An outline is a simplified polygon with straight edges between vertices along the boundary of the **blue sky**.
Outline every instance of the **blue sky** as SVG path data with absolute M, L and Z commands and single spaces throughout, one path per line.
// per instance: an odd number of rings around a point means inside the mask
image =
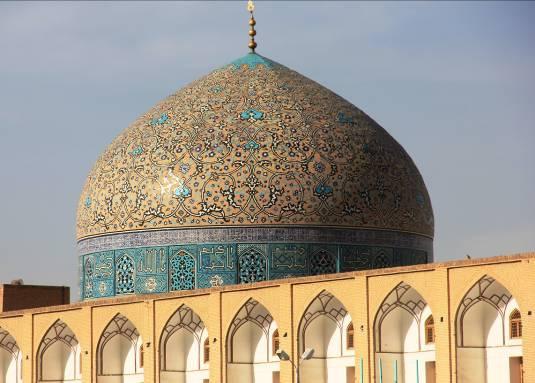
M 256 8 L 258 52 L 317 81 L 354 103 L 375 119 L 404 146 L 418 166 L 426 182 L 433 203 L 436 223 L 435 256 L 437 261 L 535 250 L 535 47 L 535 2 L 271 2 L 259 1 Z M 21 277 L 29 284 L 69 284 L 77 296 L 77 258 L 75 246 L 75 214 L 78 197 L 86 176 L 98 156 L 120 131 L 162 98 L 208 72 L 247 53 L 248 19 L 245 1 L 219 2 L 27 2 L 0 2 L 0 154 L 2 217 L 0 224 L 1 282 Z

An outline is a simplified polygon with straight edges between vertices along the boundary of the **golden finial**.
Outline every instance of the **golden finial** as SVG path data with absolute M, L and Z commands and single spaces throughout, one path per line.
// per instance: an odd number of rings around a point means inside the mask
M 250 22 L 249 20 L 250 29 L 249 31 L 250 41 L 248 45 L 251 50 L 252 53 L 254 53 L 257 46 L 257 44 L 255 41 L 254 37 L 256 34 L 254 27 L 256 24 L 256 22 L 253 14 L 255 6 L 253 2 L 253 0 L 248 0 L 248 3 L 247 8 L 251 15 Z

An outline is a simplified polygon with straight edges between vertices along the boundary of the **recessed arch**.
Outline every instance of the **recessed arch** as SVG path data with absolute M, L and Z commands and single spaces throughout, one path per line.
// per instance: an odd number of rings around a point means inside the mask
M 0 327 L 0 380 L 4 383 L 20 383 L 22 380 L 22 354 L 16 341 L 12 335 L 4 328 Z
M 251 297 L 243 304 L 234 317 L 227 332 L 227 381 L 238 381 L 246 383 L 260 382 L 273 377 L 280 369 L 280 362 L 272 348 L 274 343 L 273 338 L 278 327 L 271 314 L 266 307 Z
M 160 353 L 160 382 L 174 382 L 178 381 L 186 383 L 191 382 L 199 382 L 209 378 L 209 339 L 207 330 L 203 321 L 192 309 L 185 305 L 181 305 L 168 320 L 161 334 L 159 351 Z
M 465 318 L 470 312 L 475 307 L 483 303 L 489 305 L 495 312 L 493 315 L 500 319 L 499 328 L 494 330 L 500 334 L 500 343 L 505 344 L 504 317 L 506 312 L 511 303 L 517 308 L 516 300 L 512 302 L 513 297 L 509 290 L 494 278 L 488 275 L 484 275 L 466 292 L 458 307 L 456 316 L 457 336 L 457 345 L 463 347 L 465 343 L 465 330 L 464 326 Z
M 43 337 L 38 348 L 37 355 L 37 381 L 54 381 L 58 382 L 69 381 L 73 381 L 77 382 L 81 381 L 80 350 L 80 346 L 75 334 L 66 323 L 61 320 L 56 320 L 47 331 Z
M 459 383 L 473 383 L 478 382 L 497 383 L 511 380 L 512 376 L 521 374 L 520 368 L 511 361 L 522 359 L 522 338 L 511 338 L 509 330 L 512 312 L 521 311 L 515 298 L 505 286 L 492 276 L 484 275 L 473 284 L 463 297 L 458 306 L 456 316 L 456 335 L 457 373 Z
M 140 383 L 144 381 L 143 368 L 141 360 L 141 355 L 143 351 L 142 344 L 142 339 L 135 325 L 124 315 L 117 313 L 111 320 L 103 331 L 99 339 L 97 347 L 97 382 L 111 383 L 122 382 L 126 379 L 131 383 Z
M 307 348 L 314 348 L 314 354 L 312 359 L 303 362 L 301 379 L 303 383 L 314 382 L 332 383 L 346 381 L 347 377 L 353 375 L 355 366 L 354 356 L 355 348 L 347 348 L 347 329 L 352 322 L 350 314 L 341 301 L 328 291 L 324 290 L 314 297 L 305 310 L 301 318 L 298 329 L 298 349 L 300 354 Z
M 392 289 L 382 302 L 375 316 L 374 325 L 375 367 L 376 376 L 382 376 L 385 381 L 412 382 L 418 379 L 423 380 L 425 376 L 425 370 L 429 367 L 429 373 L 434 375 L 435 351 L 435 343 L 425 343 L 426 329 L 426 319 L 432 317 L 431 308 L 421 294 L 408 283 L 401 282 Z

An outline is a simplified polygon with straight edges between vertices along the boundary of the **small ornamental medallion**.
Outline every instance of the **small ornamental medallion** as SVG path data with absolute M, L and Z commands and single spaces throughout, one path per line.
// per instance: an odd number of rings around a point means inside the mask
M 222 277 L 218 275 L 213 275 L 215 276 L 211 277 L 210 282 L 211 286 L 214 287 L 222 286 L 224 283 Z
M 150 292 L 154 292 L 157 286 L 157 283 L 155 278 L 151 277 L 146 280 L 145 285 L 146 290 Z

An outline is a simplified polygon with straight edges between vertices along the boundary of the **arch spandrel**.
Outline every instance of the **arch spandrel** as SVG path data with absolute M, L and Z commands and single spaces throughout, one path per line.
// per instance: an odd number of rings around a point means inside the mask
M 223 325 L 222 330 L 222 334 L 227 334 L 236 316 L 246 305 L 251 300 L 255 301 L 262 305 L 270 314 L 272 316 L 276 323 L 280 323 L 279 319 L 280 307 L 274 302 L 281 303 L 279 300 L 273 300 L 271 291 L 274 291 L 271 289 L 264 289 L 266 290 L 261 290 L 243 293 L 231 294 L 222 296 L 223 304 L 224 309 L 222 313 L 222 321 Z
M 172 299 L 154 302 L 155 308 L 155 316 L 154 329 L 156 336 L 155 341 L 159 344 L 162 332 L 163 332 L 167 323 L 180 307 L 185 306 L 190 309 L 200 317 L 209 333 L 216 333 L 216 329 L 211 329 L 211 324 L 209 320 L 213 308 L 211 304 L 212 300 L 212 296 L 204 296 Z
M 180 381 L 189 374 L 195 373 L 207 377 L 209 373 L 209 350 L 207 355 L 204 346 L 206 341 L 210 342 L 209 334 L 201 317 L 188 306 L 183 303 L 168 319 L 159 337 L 157 359 L 159 360 L 158 369 L 160 382 L 165 383 Z
M 99 343 L 104 342 L 110 337 L 117 333 L 120 334 L 124 334 L 128 338 L 132 339 L 139 338 L 141 335 L 135 323 L 131 321 L 131 320 L 120 312 L 113 316 L 99 336 Z
M 17 355 L 21 353 L 21 349 L 17 341 L 13 335 L 5 328 L 1 326 L 0 327 L 0 347 L 9 352 L 13 355 Z
M 268 308 L 254 298 L 250 298 L 245 301 L 235 313 L 226 333 L 226 348 L 227 362 L 232 362 L 234 335 L 239 331 L 242 326 L 250 324 L 257 327 L 268 340 L 273 331 L 274 328 L 278 328 L 277 323 Z M 266 351 L 268 347 L 266 343 Z
M 465 336 L 464 321 L 472 315 L 471 310 L 475 309 L 479 309 L 482 303 L 486 304 L 486 311 L 490 313 L 490 310 L 494 310 L 501 322 L 497 329 L 495 325 L 489 323 L 488 331 L 492 330 L 496 335 L 498 332 L 501 339 L 501 344 L 504 345 L 506 340 L 506 330 L 507 314 L 510 310 L 510 304 L 514 302 L 521 312 L 520 304 L 510 290 L 494 277 L 488 274 L 485 274 L 477 279 L 464 294 L 461 300 L 458 301 L 455 313 L 454 322 L 457 330 L 456 343 L 459 348 L 465 346 Z
M 489 277 L 499 282 L 516 300 L 520 307 L 529 307 L 531 304 L 530 295 L 524 292 L 529 289 L 535 289 L 535 282 L 528 278 L 520 277 L 526 273 L 525 265 L 519 262 L 511 264 L 487 265 L 483 268 L 476 267 L 470 268 L 462 268 L 451 274 L 450 279 L 450 311 L 452 314 L 452 321 L 455 321 L 460 304 L 468 292 L 484 277 Z
M 24 343 L 25 339 L 24 338 L 26 326 L 16 326 L 8 320 L 0 320 L 0 329 L 7 333 L 16 340 L 18 348 L 23 353 L 26 348 Z M 27 347 L 32 347 L 29 343 Z M 21 318 L 15 318 L 19 320 Z
M 362 315 L 359 314 L 366 312 L 366 299 L 364 295 L 359 295 L 362 293 L 360 286 L 356 287 L 357 279 L 352 279 L 345 281 L 338 281 L 336 284 L 320 283 L 310 289 L 311 286 L 306 286 L 300 291 L 299 286 L 295 286 L 294 291 L 294 309 L 293 314 L 295 319 L 294 324 L 296 333 L 299 331 L 300 321 L 306 311 L 316 298 L 324 291 L 332 295 L 339 301 L 354 320 Z M 357 305 L 362 305 L 360 313 Z
M 409 275 L 405 274 L 401 275 L 382 276 L 379 278 L 370 278 L 369 290 L 373 292 L 369 300 L 369 319 L 370 327 L 373 328 L 375 322 L 376 314 L 383 304 L 385 300 L 400 284 L 404 284 L 408 285 L 417 292 L 431 309 L 434 315 L 438 315 L 433 308 L 435 307 L 440 307 L 441 302 L 439 297 L 432 293 L 432 287 L 429 283 L 431 279 L 427 278 L 422 278 L 415 275 Z
M 144 326 L 147 324 L 146 315 L 147 317 L 147 308 L 142 301 L 134 304 L 102 307 L 97 307 L 93 310 L 92 315 L 93 330 L 92 333 L 93 347 L 94 353 L 96 353 L 99 340 L 101 335 L 109 324 L 110 324 L 117 315 L 121 315 L 127 318 L 135 327 L 143 339 L 149 341 L 152 337 L 152 331 Z
M 189 332 L 200 346 L 201 341 L 205 339 L 208 332 L 204 321 L 195 311 L 185 304 L 182 304 L 168 319 L 161 332 L 159 338 L 160 363 L 162 368 L 165 367 L 164 351 L 170 338 L 178 331 L 183 329 Z
M 171 333 L 173 330 L 169 327 L 172 321 L 176 321 L 176 322 L 181 324 L 188 329 L 198 337 L 200 338 L 202 332 L 207 330 L 206 323 L 201 315 L 187 304 L 183 303 L 167 318 L 167 320 L 163 326 L 162 331 L 159 332 L 159 338 L 158 336 L 160 347 L 161 347 L 163 339 L 165 335 Z
M 56 381 L 75 381 L 81 379 L 80 356 L 81 350 L 79 342 L 76 335 L 67 323 L 63 322 L 61 319 L 57 319 L 48 329 L 40 340 L 36 355 L 37 379 L 39 381 L 55 380 Z
M 273 331 L 279 327 L 270 312 L 263 304 L 253 298 L 249 298 L 236 312 L 226 334 L 225 341 L 225 372 L 228 381 L 241 381 L 250 383 L 263 381 L 265 380 L 258 380 L 257 374 L 258 368 L 265 369 L 264 373 L 270 375 L 280 372 L 280 365 L 278 357 L 274 356 L 271 347 Z
M 348 369 L 355 369 L 355 346 L 350 350 L 346 350 L 346 334 L 347 326 L 353 319 L 342 302 L 328 290 L 322 289 L 309 303 L 301 318 L 298 321 L 297 340 L 297 355 L 301 355 L 307 348 L 315 350 L 311 359 L 303 363 L 302 370 L 302 383 L 324 383 L 344 380 Z
M 514 360 L 521 360 L 525 356 L 522 338 L 510 339 L 508 331 L 510 313 L 515 309 L 522 311 L 513 294 L 501 281 L 489 273 L 482 274 L 468 289 L 457 303 L 454 319 L 455 339 L 455 366 L 458 383 L 477 381 L 501 382 L 510 379 L 510 371 L 507 367 Z M 479 358 L 474 358 L 474 349 L 480 352 Z
M 399 282 L 384 298 L 375 312 L 370 312 L 370 316 L 374 314 L 372 323 L 375 352 L 382 352 L 383 342 L 382 343 L 383 331 L 388 331 L 382 327 L 389 320 L 394 320 L 402 325 L 404 324 L 408 327 L 401 330 L 405 338 L 410 333 L 414 336 L 413 345 L 414 351 L 422 351 L 426 348 L 423 336 L 423 324 L 427 317 L 434 314 L 428 302 L 416 288 L 405 282 Z M 406 345 L 407 340 L 403 339 L 403 345 L 399 344 L 400 352 L 404 352 L 403 350 Z M 397 318 L 389 317 L 391 315 Z
M 40 341 L 54 324 L 58 321 L 65 323 L 68 327 L 76 336 L 81 349 L 86 350 L 90 349 L 89 345 L 91 344 L 90 337 L 91 335 L 87 333 L 87 328 L 85 324 L 90 320 L 90 313 L 83 309 L 82 310 L 64 311 L 49 313 L 45 313 L 34 316 L 34 327 L 35 335 L 33 339 L 34 350 L 38 349 Z
M 345 328 L 344 325 L 351 316 L 345 305 L 335 296 L 323 288 L 309 303 L 298 321 L 298 328 L 297 333 L 298 347 L 299 353 L 303 352 L 306 347 L 307 343 L 306 335 L 309 328 L 316 321 L 323 321 L 326 327 L 332 328 L 332 332 L 339 333 L 339 338 L 340 344 L 338 347 L 342 356 L 342 344 L 343 332 Z
M 21 371 L 22 363 L 22 352 L 15 338 L 4 328 L 0 327 L 0 354 L 1 352 L 0 358 L 1 362 L 0 369 L 0 380 L 6 383 L 17 383 L 22 381 L 22 375 Z
M 127 317 L 119 313 L 112 318 L 99 336 L 95 355 L 97 380 L 98 381 L 100 377 L 110 375 L 116 376 L 135 375 L 138 380 L 143 376 L 144 363 L 142 362 L 143 350 L 143 343 L 144 339 L 133 322 Z

